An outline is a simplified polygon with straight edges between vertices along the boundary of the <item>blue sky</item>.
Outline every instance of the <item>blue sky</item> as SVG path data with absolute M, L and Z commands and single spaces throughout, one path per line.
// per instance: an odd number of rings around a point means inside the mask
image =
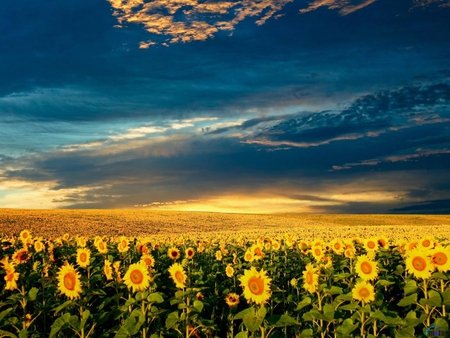
M 376 213 L 450 213 L 450 0 L 321 0 L 311 1 L 277 0 L 208 1 L 198 0 L 158 1 L 130 0 L 74 0 L 21 2 L 6 0 L 0 13 L 0 169 L 0 208 L 135 208 L 243 212 Z

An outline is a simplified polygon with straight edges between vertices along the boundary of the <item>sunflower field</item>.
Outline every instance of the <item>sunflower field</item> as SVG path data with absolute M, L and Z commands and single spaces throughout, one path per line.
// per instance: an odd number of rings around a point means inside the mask
M 393 240 L 382 236 L 367 238 L 339 238 L 307 240 L 286 234 L 253 238 L 236 235 L 182 236 L 118 237 L 99 236 L 91 237 L 65 235 L 52 239 L 36 237 L 27 229 L 14 236 L 3 235 L 1 239 L 0 260 L 0 337 L 147 337 L 228 337 L 232 338 L 255 337 L 408 337 L 449 336 L 450 308 L 450 244 L 446 239 L 426 236 L 416 240 Z

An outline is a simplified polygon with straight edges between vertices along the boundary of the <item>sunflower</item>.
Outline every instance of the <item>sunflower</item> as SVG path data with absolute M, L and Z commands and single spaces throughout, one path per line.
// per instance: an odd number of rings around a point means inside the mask
M 244 255 L 244 260 L 247 262 L 252 262 L 254 260 L 254 256 L 253 252 L 249 249 L 247 249 Z
M 373 285 L 365 281 L 361 281 L 357 283 L 356 284 L 352 290 L 352 295 L 354 299 L 367 303 L 375 300 L 375 296 L 374 289 Z
M 255 260 L 259 260 L 263 258 L 264 256 L 263 250 L 263 246 L 260 244 L 253 244 L 250 249 L 253 253 L 254 257 Z
M 263 304 L 271 297 L 270 284 L 271 280 L 263 269 L 259 272 L 253 267 L 250 268 L 252 269 L 244 271 L 244 275 L 239 278 L 240 284 L 243 288 L 244 296 L 248 301 L 252 301 L 258 304 Z
M 180 258 L 180 253 L 178 249 L 174 247 L 170 248 L 169 248 L 167 253 L 168 257 L 172 259 L 173 260 L 178 260 L 176 259 Z
M 373 252 L 377 251 L 379 247 L 378 240 L 371 238 L 364 240 L 364 248 L 365 248 L 367 252 Z
M 65 233 L 62 238 L 64 241 L 69 241 L 70 237 L 71 236 L 67 233 Z
M 195 250 L 191 247 L 190 247 L 185 250 L 185 254 L 188 259 L 192 259 L 193 258 L 195 254 Z
M 339 239 L 335 238 L 330 242 L 330 246 L 334 252 L 335 253 L 339 255 L 343 253 L 345 248 L 343 242 Z
M 217 250 L 215 254 L 216 260 L 221 261 L 223 257 L 222 254 L 223 253 L 219 250 Z
M 229 276 L 229 278 L 233 277 L 235 271 L 233 267 L 232 268 L 231 264 L 228 264 L 225 270 L 225 272 L 228 278 Z
M 275 240 L 272 243 L 272 248 L 274 251 L 278 251 L 281 247 L 281 246 L 280 242 L 279 242 Z
M 113 267 L 115 272 L 117 276 L 117 282 L 119 282 L 119 284 L 122 280 L 120 272 L 120 269 L 121 261 L 116 261 L 113 263 Z
M 36 252 L 40 252 L 44 250 L 45 248 L 44 243 L 43 245 L 42 241 L 38 240 L 34 242 L 34 248 Z
M 77 254 L 76 261 L 79 266 L 83 268 L 86 268 L 90 263 L 90 259 L 91 251 L 87 248 L 80 248 L 78 249 L 77 250 Z
M 406 252 L 411 251 L 417 248 L 418 244 L 418 242 L 416 241 L 412 241 L 410 242 L 408 242 L 405 246 L 405 250 L 408 251 Z
M 77 234 L 76 239 L 77 246 L 82 248 L 86 247 L 87 242 L 85 237 L 83 236 L 78 236 Z
M 239 295 L 238 295 L 235 293 L 228 293 L 226 297 L 225 296 L 225 301 L 229 307 L 236 307 L 239 303 Z
M 4 278 L 5 282 L 6 280 L 5 290 L 9 290 L 12 291 L 18 288 L 17 283 L 17 281 L 19 277 L 19 273 L 15 272 L 14 265 L 10 264 L 6 270 L 5 269 L 6 274 Z
M 389 247 L 389 241 L 386 236 L 382 235 L 381 235 L 377 237 L 377 241 L 380 247 L 385 248 L 383 249 L 388 249 Z
M 21 231 L 19 236 L 20 240 L 24 243 L 27 243 L 30 238 L 31 240 L 31 235 L 29 230 L 26 229 Z
M 321 245 L 316 245 L 312 247 L 311 252 L 316 261 L 320 261 L 324 255 L 324 253 L 323 249 Z
M 105 259 L 104 266 L 104 273 L 106 277 L 107 280 L 112 280 L 113 278 L 112 274 L 113 270 L 112 269 L 111 262 L 107 259 Z
M 124 253 L 128 251 L 129 249 L 129 241 L 125 236 L 121 236 L 119 240 L 118 246 L 118 250 L 120 253 Z
M 201 253 L 205 250 L 205 246 L 204 245 L 202 242 L 200 242 L 197 247 L 197 252 Z
M 431 255 L 431 259 L 438 271 L 442 272 L 446 272 L 450 270 L 450 249 L 447 247 L 445 248 L 439 245 L 438 245 L 431 251 L 432 257 Z
M 317 269 L 313 267 L 314 266 L 310 263 L 309 262 L 306 266 L 306 270 L 304 271 L 303 272 L 304 285 L 303 286 L 308 292 L 313 293 L 317 291 L 318 285 L 318 278 Z
M 183 269 L 183 268 L 179 263 L 175 263 L 170 266 L 168 270 L 170 274 L 171 277 L 175 283 L 176 287 L 180 288 L 182 289 L 186 287 L 185 283 L 187 279 L 187 276 Z
M 58 288 L 60 292 L 68 297 L 68 298 L 73 299 L 79 298 L 82 291 L 79 272 L 77 272 L 71 264 L 66 264 L 60 268 L 57 276 L 58 282 Z
M 124 276 L 123 280 L 125 284 L 128 288 L 132 288 L 133 292 L 140 291 L 144 290 L 150 286 L 150 277 L 147 269 L 144 264 L 138 263 L 134 263 L 136 264 L 131 264 Z
M 345 249 L 344 254 L 346 258 L 354 258 L 355 254 L 355 250 L 350 248 L 346 248 L 348 249 Z
M 100 253 L 104 254 L 108 253 L 107 244 L 101 239 L 94 243 L 96 247 L 96 248 Z
M 28 262 L 31 256 L 26 248 L 21 248 L 23 249 L 20 249 L 13 254 L 12 259 L 13 260 L 15 264 L 20 264 Z
M 355 270 L 359 277 L 364 280 L 367 281 L 374 280 L 377 278 L 378 274 L 378 268 L 375 262 L 369 259 L 370 258 L 366 255 L 362 255 L 357 258 L 357 260 L 355 264 Z
M 434 269 L 433 263 L 429 257 L 428 257 L 426 252 L 416 249 L 414 249 L 408 252 L 405 260 L 406 268 L 408 272 L 413 274 L 417 278 L 426 279 L 431 277 L 431 273 Z
M 146 254 L 142 256 L 140 261 L 144 264 L 149 267 L 154 267 L 155 265 L 155 261 L 154 257 L 150 254 Z
M 424 236 L 418 243 L 418 247 L 422 249 L 430 249 L 434 248 L 436 241 L 433 236 Z

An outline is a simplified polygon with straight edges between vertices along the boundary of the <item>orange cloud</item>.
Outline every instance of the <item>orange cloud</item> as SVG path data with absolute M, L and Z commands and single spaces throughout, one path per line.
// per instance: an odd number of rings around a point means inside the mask
M 294 0 L 251 0 L 229 1 L 219 1 L 212 3 L 206 3 L 199 0 L 158 0 L 147 2 L 143 0 L 108 0 L 114 10 L 113 14 L 120 24 L 114 27 L 121 27 L 130 23 L 143 25 L 148 32 L 153 34 L 167 36 L 169 43 L 200 41 L 212 38 L 218 31 L 232 31 L 237 24 L 248 17 L 257 17 L 256 23 L 260 26 L 273 16 L 277 17 L 276 13 L 282 9 L 285 5 Z M 144 49 L 156 44 L 150 40 L 141 42 L 139 48 Z M 175 16 L 183 18 L 178 21 Z

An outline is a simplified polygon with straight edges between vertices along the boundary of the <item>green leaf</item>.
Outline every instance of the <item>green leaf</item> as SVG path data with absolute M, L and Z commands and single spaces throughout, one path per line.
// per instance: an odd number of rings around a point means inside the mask
M 299 304 L 298 302 L 297 309 L 296 307 L 295 311 L 298 311 L 307 306 L 311 304 L 311 298 L 307 297 L 305 297 Z
M 352 301 L 353 299 L 352 292 L 348 292 L 350 293 L 344 294 L 337 296 L 335 300 L 338 301 Z
M 17 336 L 10 332 L 3 330 L 0 329 L 0 336 L 3 337 L 17 338 Z
M 313 330 L 311 329 L 306 329 L 301 332 L 300 337 L 305 338 L 313 338 Z
M 444 280 L 448 280 L 448 277 L 444 274 L 440 272 L 435 272 L 432 274 L 432 278 L 440 279 Z
M 339 309 L 340 309 L 348 311 L 356 311 L 358 308 L 356 304 L 354 303 L 349 303 L 351 304 L 347 304 L 339 307 Z
M 268 323 L 268 327 L 284 327 L 292 325 L 301 325 L 298 321 L 291 317 L 283 314 L 284 315 L 276 315 L 270 316 L 266 319 Z
M 19 334 L 19 338 L 27 338 L 28 334 L 28 333 L 27 329 L 24 329 L 20 331 Z
M 335 286 L 333 286 L 329 289 L 325 289 L 324 291 L 329 294 L 332 295 L 339 295 L 343 294 L 343 289 L 339 287 Z
M 322 320 L 326 319 L 325 318 L 318 310 L 314 308 L 308 312 L 304 313 L 302 317 L 305 321 Z
M 417 302 L 417 294 L 413 294 L 408 296 L 400 300 L 397 304 L 397 306 L 403 307 L 411 305 Z
M 415 332 L 414 327 L 405 327 L 407 328 L 403 328 L 398 331 L 395 331 L 395 338 L 415 338 Z
M 371 313 L 369 316 L 373 318 L 381 321 L 388 325 L 394 326 L 401 325 L 404 323 L 402 319 L 396 315 L 397 314 L 387 312 L 383 312 L 379 310 L 375 310 L 377 311 Z
M 234 338 L 248 338 L 248 332 L 246 331 L 242 331 L 238 333 Z
M 258 316 L 263 318 L 264 319 L 267 313 L 267 310 L 264 306 L 262 307 L 259 309 L 258 308 L 257 314 Z
M 448 331 L 449 329 L 449 325 L 447 321 L 443 318 L 437 318 L 434 323 L 438 328 L 440 330 L 444 331 Z
M 165 325 L 167 329 L 171 329 L 179 320 L 178 312 L 177 311 L 173 311 L 175 312 L 170 313 L 166 319 L 165 324 Z
M 54 337 L 62 328 L 69 324 L 70 314 L 71 313 L 65 313 L 65 314 L 55 320 L 51 327 L 51 329 L 49 337 L 50 338 Z
M 37 294 L 39 291 L 39 289 L 35 287 L 33 287 L 28 293 L 28 298 L 31 302 L 32 301 L 36 300 Z
M 10 312 L 14 309 L 13 308 L 9 308 L 5 310 L 0 313 L 0 323 L 5 317 L 6 316 L 7 316 L 9 312 Z
M 425 305 L 434 306 L 438 307 L 442 305 L 442 301 L 441 297 L 439 293 L 433 290 L 430 290 L 428 293 L 428 299 L 424 298 L 420 299 L 419 303 L 422 305 Z
M 253 308 L 248 308 L 246 309 L 245 309 L 239 312 L 234 316 L 233 320 L 243 319 L 245 315 L 250 314 L 248 313 L 253 313 Z
M 406 296 L 412 294 L 416 293 L 417 289 L 418 289 L 416 281 L 412 280 L 409 280 L 404 287 L 404 292 Z
M 378 279 L 377 285 L 384 286 L 388 286 L 396 283 L 394 282 L 382 279 L 380 279 L 379 281 Z
M 202 301 L 196 300 L 195 300 L 193 304 L 194 308 L 199 312 L 201 312 L 204 306 Z
M 85 327 L 85 325 L 90 315 L 90 311 L 86 309 L 87 310 L 84 310 L 82 315 L 82 319 L 80 323 L 80 330 Z
M 441 295 L 443 300 L 442 304 L 448 306 L 450 306 L 450 292 L 441 292 Z
M 250 332 L 254 332 L 259 329 L 260 326 L 262 325 L 263 319 L 262 317 L 249 313 L 250 314 L 246 314 L 243 319 L 243 322 L 245 326 Z
M 418 319 L 415 311 L 409 311 L 405 318 L 405 327 L 415 327 L 420 324 L 421 324 L 426 320 L 427 316 L 424 312 L 419 319 Z
M 325 319 L 325 320 L 329 321 L 333 321 L 334 319 L 335 314 L 335 310 L 333 306 L 330 304 L 325 304 L 325 306 L 323 308 L 323 312 Z
M 341 273 L 339 274 L 334 274 L 333 277 L 334 281 L 338 281 L 344 279 L 346 279 L 352 275 L 349 273 Z
M 56 308 L 53 310 L 55 311 L 55 315 L 62 310 L 73 304 L 74 303 L 70 300 L 67 301 Z
M 346 318 L 348 319 L 344 320 L 343 324 L 337 327 L 337 331 L 340 333 L 345 337 L 350 337 L 350 333 L 354 331 L 355 329 L 359 327 L 359 325 L 357 324 L 353 324 L 353 322 L 351 318 Z
M 147 297 L 147 301 L 151 303 L 155 303 L 159 304 L 164 302 L 164 300 L 161 294 L 159 293 L 152 293 Z

